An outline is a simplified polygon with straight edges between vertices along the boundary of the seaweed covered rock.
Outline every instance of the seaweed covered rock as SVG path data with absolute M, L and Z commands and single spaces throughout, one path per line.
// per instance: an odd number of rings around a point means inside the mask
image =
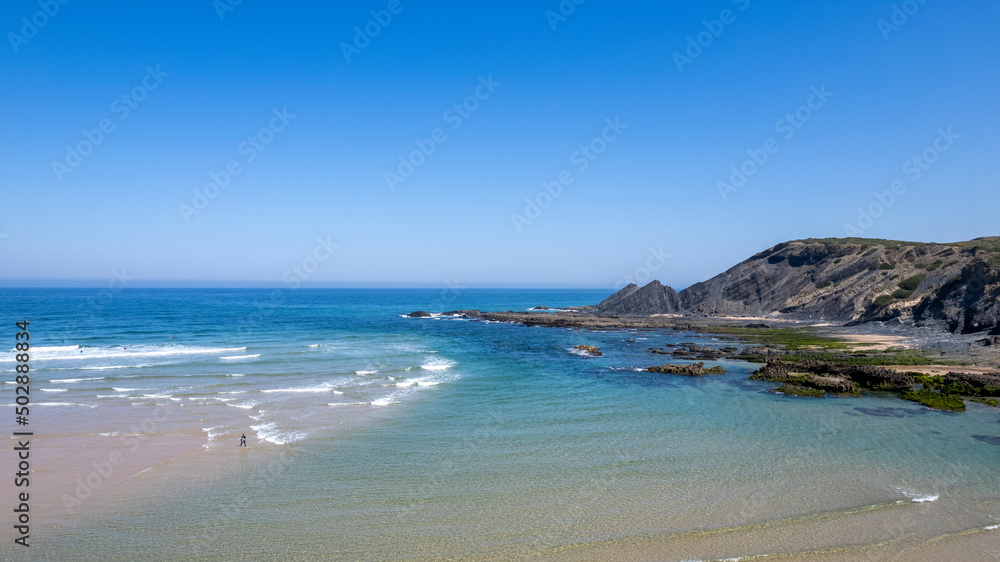
M 863 365 L 839 364 L 813 360 L 799 361 L 781 361 L 780 359 L 769 362 L 754 373 L 751 379 L 758 380 L 768 380 L 776 382 L 790 382 L 819 389 L 825 389 L 835 392 L 847 392 L 852 393 L 862 389 L 871 390 L 887 390 L 900 392 L 912 390 L 915 381 L 912 376 L 879 366 Z M 830 390 L 831 387 L 839 387 L 845 390 Z
M 764 380 L 813 389 L 824 392 L 831 392 L 841 394 L 855 394 L 860 391 L 853 381 L 844 376 L 828 375 L 797 371 L 793 368 L 794 363 L 774 362 L 766 365 L 749 377 L 753 380 Z
M 596 346 L 588 345 L 576 345 L 573 349 L 580 351 L 590 356 L 598 357 L 604 355 Z
M 806 397 L 821 398 L 825 397 L 825 391 L 786 383 L 781 386 L 770 391 L 772 393 L 793 396 Z
M 720 375 L 725 374 L 725 370 L 720 366 L 715 366 L 706 369 L 703 362 L 688 364 L 667 364 L 659 366 L 646 368 L 648 372 L 689 376 Z
M 944 383 L 941 389 L 944 392 L 955 394 L 963 394 L 973 396 L 1000 396 L 1000 373 L 983 373 L 985 374 L 971 373 L 949 372 L 944 376 Z

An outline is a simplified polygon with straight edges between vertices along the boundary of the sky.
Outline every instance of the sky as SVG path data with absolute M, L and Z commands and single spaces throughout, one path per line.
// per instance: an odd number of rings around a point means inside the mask
M 237 286 L 614 287 L 655 278 L 678 289 L 706 279 L 777 243 L 793 239 L 856 236 L 945 243 L 998 234 L 1000 127 L 1000 4 L 991 0 L 642 2 L 583 0 L 448 2 L 393 0 L 338 2 L 13 0 L 0 3 L 0 92 L 4 124 L 0 142 L 0 285 L 102 285 L 124 278 L 133 286 Z

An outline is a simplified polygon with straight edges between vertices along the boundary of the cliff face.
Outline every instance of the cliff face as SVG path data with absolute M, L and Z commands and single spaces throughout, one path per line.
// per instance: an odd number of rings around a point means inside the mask
M 643 315 L 681 312 L 714 316 L 743 315 L 762 316 L 776 314 L 846 323 L 898 319 L 906 322 L 946 324 L 951 331 L 1000 333 L 1000 236 L 952 244 L 930 244 L 867 239 L 812 239 L 783 243 L 757 254 L 710 280 L 693 285 L 678 294 L 656 282 L 641 288 L 631 285 L 597 306 L 598 313 Z
M 618 314 L 647 316 L 652 314 L 675 313 L 680 310 L 680 299 L 675 290 L 655 280 L 641 288 L 634 284 L 630 284 L 596 306 L 596 310 L 599 314 L 610 315 Z

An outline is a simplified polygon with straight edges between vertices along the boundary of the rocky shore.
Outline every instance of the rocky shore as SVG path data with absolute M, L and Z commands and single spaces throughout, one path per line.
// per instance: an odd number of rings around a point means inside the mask
M 690 342 L 647 348 L 650 354 L 685 362 L 648 367 L 647 372 L 686 376 L 700 376 L 725 373 L 720 366 L 706 367 L 704 361 L 739 360 L 762 365 L 750 378 L 781 383 L 772 391 L 781 394 L 812 397 L 837 396 L 858 396 L 862 392 L 889 392 L 936 409 L 963 411 L 965 399 L 995 406 L 1000 404 L 1000 344 L 995 336 L 954 333 L 935 327 L 918 327 L 878 322 L 852 326 L 818 325 L 800 320 L 768 318 L 700 317 L 685 315 L 630 316 L 598 314 L 593 307 L 582 307 L 572 311 L 550 312 L 484 312 L 476 310 L 448 311 L 440 315 L 479 321 L 597 331 L 622 331 L 653 330 L 677 333 L 708 334 L 718 339 L 732 341 L 733 345 L 719 347 L 699 345 Z M 598 348 L 582 345 L 575 348 L 582 354 L 595 357 L 602 355 Z M 431 317 L 430 313 L 420 311 L 408 316 Z

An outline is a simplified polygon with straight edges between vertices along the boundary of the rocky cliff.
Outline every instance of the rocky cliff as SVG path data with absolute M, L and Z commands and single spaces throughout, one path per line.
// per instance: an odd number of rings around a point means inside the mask
M 662 285 L 659 281 L 655 280 L 641 288 L 634 284 L 630 284 L 595 306 L 598 314 L 610 314 L 647 315 L 666 313 L 677 313 L 680 309 L 680 299 L 675 290 L 670 287 Z
M 951 331 L 1000 333 L 1000 236 L 950 244 L 940 244 L 852 238 L 844 239 L 810 239 L 782 243 L 757 254 L 710 280 L 693 285 L 678 293 L 656 281 L 642 288 L 630 285 L 596 306 L 599 314 L 646 315 L 662 313 L 682 313 L 713 316 L 760 316 L 777 315 L 842 323 L 856 323 L 880 320 L 898 320 L 905 323 L 944 323 Z

